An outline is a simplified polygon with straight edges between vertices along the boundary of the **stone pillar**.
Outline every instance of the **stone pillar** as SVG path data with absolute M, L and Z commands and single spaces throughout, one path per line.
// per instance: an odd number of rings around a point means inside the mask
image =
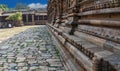
M 32 25 L 36 24 L 35 23 L 34 18 L 34 14 L 32 14 Z
M 42 17 L 42 24 L 45 24 L 44 19 L 44 14 Z
M 26 22 L 28 25 L 28 14 L 26 14 Z
M 32 22 L 34 22 L 34 15 L 32 13 Z
M 44 15 L 42 16 L 43 18 L 44 21 Z
M 39 23 L 39 16 L 37 16 L 37 20 Z

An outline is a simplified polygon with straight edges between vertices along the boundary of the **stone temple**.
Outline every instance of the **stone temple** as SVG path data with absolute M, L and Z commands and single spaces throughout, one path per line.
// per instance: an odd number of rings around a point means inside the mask
M 22 11 L 21 10 L 23 19 L 22 20 L 25 25 L 33 25 L 31 26 L 15 27 L 7 29 L 0 29 L 0 71 L 120 71 L 120 0 L 48 0 L 48 4 L 47 11 L 38 11 L 34 10 Z M 15 11 L 12 11 L 8 12 L 3 12 L 0 17 L 0 26 L 6 26 L 4 25 L 10 22 L 6 21 L 5 18 Z M 8 38 L 11 33 L 15 33 L 15 31 L 20 33 L 14 35 L 10 38 L 9 39 L 2 42 L 1 40 L 5 39 L 5 37 L 1 38 L 3 34 L 3 33 L 7 33 Z M 32 26 L 35 25 L 37 26 Z M 9 30 L 10 32 L 7 31 Z
M 47 25 L 49 29 L 54 36 L 59 45 L 59 49 L 63 59 L 65 63 L 64 64 L 68 67 L 68 71 L 120 71 L 120 0 L 48 0 L 49 4 L 48 5 L 48 23 Z

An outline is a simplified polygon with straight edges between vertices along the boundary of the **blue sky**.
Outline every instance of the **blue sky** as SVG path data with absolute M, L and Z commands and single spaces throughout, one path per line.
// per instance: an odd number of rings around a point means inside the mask
M 0 0 L 0 4 L 5 4 L 10 8 L 11 8 L 15 7 L 17 3 L 22 3 L 30 6 L 46 6 L 47 2 L 47 0 Z M 38 5 L 36 5 L 36 4 L 37 4 Z

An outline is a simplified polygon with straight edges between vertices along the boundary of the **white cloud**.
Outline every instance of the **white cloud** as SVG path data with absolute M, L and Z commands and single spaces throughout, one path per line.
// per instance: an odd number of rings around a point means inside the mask
M 27 6 L 30 7 L 32 9 L 42 8 L 46 8 L 47 6 L 47 4 L 36 3 L 32 3 Z

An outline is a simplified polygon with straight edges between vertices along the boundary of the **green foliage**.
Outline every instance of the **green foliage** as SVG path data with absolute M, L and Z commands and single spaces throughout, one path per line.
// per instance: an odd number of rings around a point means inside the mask
M 18 3 L 15 8 L 15 10 L 27 9 L 28 9 L 30 8 L 26 5 L 21 3 Z
M 8 11 L 8 7 L 6 5 L 2 4 L 0 4 L 0 9 L 4 11 Z
M 22 13 L 21 12 L 17 12 L 15 13 L 14 13 L 7 17 L 6 20 L 19 21 L 23 20 L 22 19 Z

